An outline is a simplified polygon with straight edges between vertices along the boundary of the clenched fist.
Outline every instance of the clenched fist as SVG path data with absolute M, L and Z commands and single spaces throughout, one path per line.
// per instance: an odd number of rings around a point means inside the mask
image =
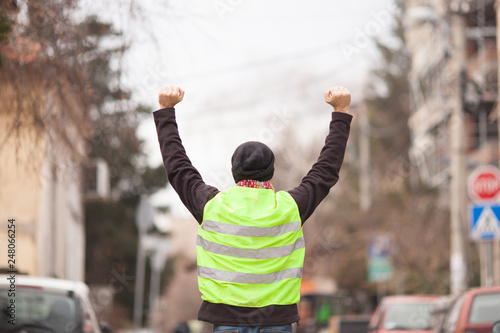
M 341 112 L 348 113 L 348 109 L 351 101 L 351 94 L 345 87 L 335 86 L 325 92 L 324 97 L 325 95 L 325 102 L 333 106 L 336 112 Z
M 184 91 L 179 87 L 169 86 L 162 88 L 159 94 L 159 103 L 161 108 L 172 108 L 178 103 L 183 100 L 184 95 Z

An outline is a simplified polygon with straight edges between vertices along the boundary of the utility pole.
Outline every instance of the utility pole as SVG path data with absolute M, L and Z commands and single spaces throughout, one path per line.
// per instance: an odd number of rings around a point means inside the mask
M 451 148 L 450 157 L 451 161 L 450 170 L 451 177 L 450 190 L 451 243 L 450 254 L 451 294 L 456 295 L 463 291 L 467 288 L 467 267 L 465 257 L 465 241 L 464 218 L 466 216 L 466 177 L 465 160 L 466 148 L 465 121 L 462 102 L 462 76 L 465 66 L 465 44 L 466 40 L 465 33 L 465 20 L 459 9 L 451 15 L 451 33 L 453 49 L 452 62 L 454 70 L 453 76 L 454 80 L 453 108 L 450 125 L 451 139 Z
M 149 248 L 153 251 L 150 257 L 151 263 L 151 276 L 150 285 L 149 306 L 149 310 L 150 316 L 157 308 L 157 304 L 161 294 L 161 274 L 165 267 L 167 259 L 167 255 L 170 250 L 171 246 L 171 242 L 164 236 L 158 235 L 150 235 L 150 243 Z
M 493 257 L 493 270 L 494 274 L 493 279 L 493 284 L 496 285 L 500 284 L 500 241 L 494 242 Z M 498 36 L 500 36 L 500 0 L 497 0 L 495 4 L 496 14 L 497 38 L 497 54 L 500 55 L 500 48 L 500 44 Z M 497 104 L 497 113 L 498 135 L 499 142 L 498 145 L 499 149 L 498 162 L 500 168 L 500 106 Z M 497 96 L 497 100 L 500 96 L 500 85 L 497 79 L 497 90 L 498 88 Z M 498 76 L 500 79 L 500 66 L 498 66 Z M 499 57 L 499 64 L 500 62 L 500 56 Z
M 139 236 L 137 256 L 136 269 L 136 276 L 134 298 L 134 303 L 133 322 L 134 328 L 141 328 L 143 320 L 144 286 L 145 275 L 146 265 L 146 255 L 145 250 L 143 245 L 144 239 L 144 234 L 140 234 Z
M 361 104 L 359 108 L 360 126 L 359 146 L 360 164 L 359 180 L 360 184 L 360 207 L 361 211 L 367 211 L 372 207 L 371 188 L 371 177 L 372 177 L 370 161 L 370 145 L 368 112 L 367 105 Z
M 133 323 L 135 329 L 142 327 L 143 317 L 143 306 L 144 300 L 143 296 L 146 265 L 146 252 L 145 243 L 148 229 L 153 225 L 153 213 L 151 203 L 150 205 L 148 196 L 143 195 L 136 210 L 135 220 L 139 233 L 136 269 L 136 276 L 134 298 L 134 304 Z

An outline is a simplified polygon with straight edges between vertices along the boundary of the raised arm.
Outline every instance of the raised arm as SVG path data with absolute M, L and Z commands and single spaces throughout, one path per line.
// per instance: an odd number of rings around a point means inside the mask
M 319 204 L 326 196 L 329 192 L 330 188 L 338 181 L 340 168 L 343 162 L 352 116 L 348 114 L 351 97 L 350 92 L 346 89 L 342 87 L 334 87 L 325 92 L 325 102 L 333 106 L 335 111 L 332 114 L 329 131 L 319 157 L 310 170 L 297 187 L 289 191 L 290 195 L 294 198 L 298 206 L 302 222 L 303 223 L 309 218 Z
M 171 185 L 178 194 L 182 202 L 200 224 L 202 221 L 203 213 L 203 209 L 207 201 L 211 199 L 218 191 L 216 188 L 205 184 L 199 172 L 192 164 L 186 153 L 179 135 L 175 114 L 174 106 L 182 100 L 184 95 L 184 91 L 178 87 L 165 87 L 160 91 L 159 98 L 160 109 L 153 113 L 157 131 L 159 143 L 164 165 L 167 173 L 167 177 Z

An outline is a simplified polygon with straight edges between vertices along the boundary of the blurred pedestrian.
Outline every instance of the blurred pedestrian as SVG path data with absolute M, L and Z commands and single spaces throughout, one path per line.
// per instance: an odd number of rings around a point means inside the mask
M 198 282 L 203 301 L 197 319 L 214 324 L 214 332 L 231 330 L 240 333 L 259 332 L 263 329 L 271 329 L 277 332 L 292 332 L 291 324 L 299 321 L 297 305 L 300 298 L 300 288 L 305 249 L 302 230 L 303 225 L 339 178 L 339 171 L 343 160 L 350 129 L 352 117 L 348 112 L 351 96 L 348 90 L 342 87 L 334 87 L 325 92 L 325 101 L 334 107 L 326 140 L 318 159 L 298 186 L 288 191 L 274 191 L 270 181 L 274 173 L 274 154 L 267 145 L 254 141 L 245 142 L 236 148 L 231 160 L 235 185 L 223 192 L 205 183 L 197 170 L 191 163 L 182 144 L 177 127 L 174 106 L 184 99 L 184 91 L 178 87 L 164 87 L 159 94 L 160 109 L 153 113 L 161 151 L 169 182 L 187 208 L 199 223 L 197 245 Z M 252 119 L 252 115 L 245 115 L 245 119 Z M 210 128 L 206 128 L 206 135 L 210 135 Z

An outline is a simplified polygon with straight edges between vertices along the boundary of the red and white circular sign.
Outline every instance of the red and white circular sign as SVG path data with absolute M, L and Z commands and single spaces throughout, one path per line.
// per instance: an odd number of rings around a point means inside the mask
M 482 166 L 475 169 L 471 174 L 468 179 L 468 189 L 469 195 L 472 200 L 477 202 L 492 201 L 496 200 L 500 193 L 500 172 L 498 168 L 494 166 Z

